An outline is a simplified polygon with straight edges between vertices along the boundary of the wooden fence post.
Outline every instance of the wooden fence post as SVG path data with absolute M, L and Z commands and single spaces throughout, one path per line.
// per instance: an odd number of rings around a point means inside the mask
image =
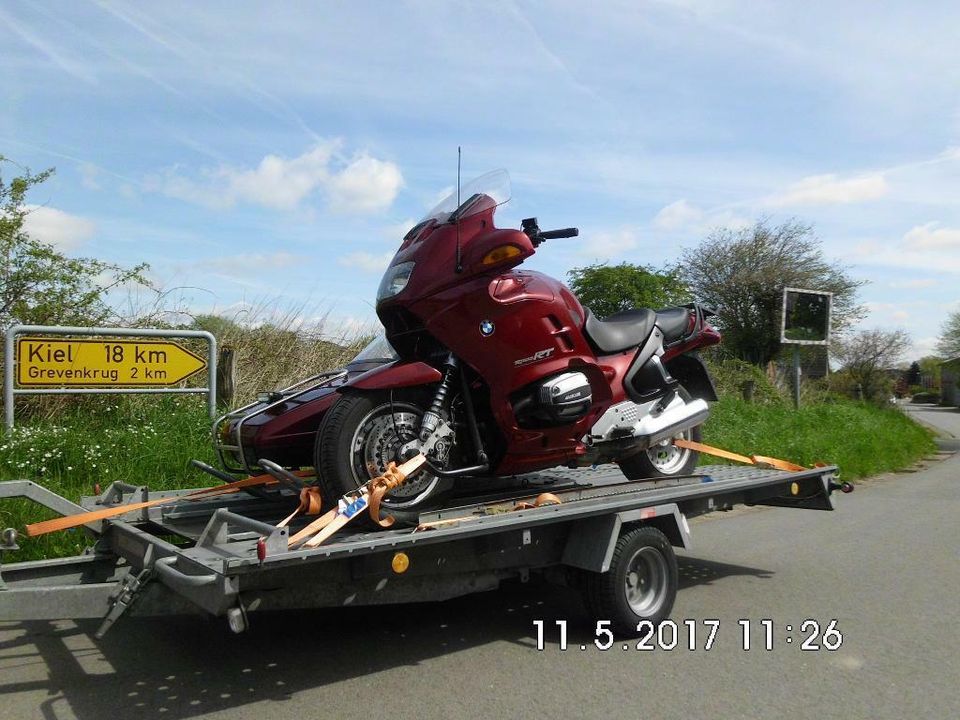
M 236 388 L 236 356 L 234 348 L 227 346 L 222 346 L 218 353 L 217 376 L 217 386 L 216 391 L 218 404 L 226 408 L 232 407 Z

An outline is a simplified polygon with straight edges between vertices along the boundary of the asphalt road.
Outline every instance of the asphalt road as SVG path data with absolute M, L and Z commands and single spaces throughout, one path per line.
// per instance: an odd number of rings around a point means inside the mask
M 595 648 L 593 626 L 573 592 L 539 584 L 515 585 L 496 592 L 444 603 L 381 609 L 340 610 L 255 618 L 250 632 L 231 636 L 223 621 L 122 619 L 101 643 L 91 639 L 95 623 L 0 624 L 0 718 L 154 718 L 227 717 L 234 719 L 392 717 L 442 718 L 465 717 L 853 718 L 956 717 L 960 714 L 960 522 L 960 455 L 929 463 L 925 470 L 874 479 L 839 499 L 836 513 L 768 508 L 741 510 L 692 522 L 695 547 L 681 556 L 681 589 L 672 616 L 680 628 L 680 644 L 673 650 L 639 651 L 619 640 L 606 652 Z M 960 437 L 960 412 L 921 410 L 917 416 Z M 824 631 L 834 619 L 843 641 L 836 651 L 824 650 Z M 805 620 L 819 624 L 818 650 L 802 651 L 801 644 L 816 629 Z M 533 621 L 545 620 L 547 644 L 538 652 Z M 707 652 L 705 619 L 720 623 L 711 649 Z M 744 650 L 740 620 L 751 621 L 752 648 Z M 558 646 L 557 620 L 567 621 L 567 651 Z M 764 649 L 763 618 L 774 628 L 772 651 Z M 684 619 L 698 625 L 693 651 Z

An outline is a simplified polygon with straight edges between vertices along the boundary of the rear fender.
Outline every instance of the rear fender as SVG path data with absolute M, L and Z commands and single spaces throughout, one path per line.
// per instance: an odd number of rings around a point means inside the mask
M 666 367 L 672 377 L 679 381 L 692 397 L 714 402 L 719 399 L 713 382 L 705 365 L 699 356 L 691 354 L 686 354 L 674 357 L 666 363 Z
M 410 387 L 431 384 L 440 382 L 442 378 L 440 371 L 424 362 L 416 361 L 395 361 L 395 362 L 370 370 L 342 385 L 338 389 L 338 393 L 350 390 L 374 391 Z

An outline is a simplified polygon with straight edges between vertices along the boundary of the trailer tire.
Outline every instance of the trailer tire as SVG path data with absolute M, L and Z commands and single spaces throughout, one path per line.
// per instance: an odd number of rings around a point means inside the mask
M 676 556 L 668 539 L 659 529 L 649 526 L 640 526 L 623 533 L 617 541 L 609 570 L 604 573 L 585 572 L 584 592 L 586 604 L 596 620 L 610 620 L 612 630 L 620 637 L 636 637 L 643 629 L 637 626 L 643 621 L 649 621 L 655 628 L 670 615 L 677 592 L 678 574 Z

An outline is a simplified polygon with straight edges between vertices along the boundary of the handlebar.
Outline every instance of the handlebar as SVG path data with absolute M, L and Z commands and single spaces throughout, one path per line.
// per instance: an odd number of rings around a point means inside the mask
M 539 235 L 543 240 L 575 237 L 579 235 L 579 229 L 574 227 L 567 228 L 549 231 L 542 231 Z
M 578 236 L 579 232 L 578 228 L 573 227 L 549 231 L 540 231 L 536 218 L 527 218 L 522 221 L 521 227 L 523 232 L 528 235 L 535 248 L 548 239 L 554 239 L 574 237 Z

